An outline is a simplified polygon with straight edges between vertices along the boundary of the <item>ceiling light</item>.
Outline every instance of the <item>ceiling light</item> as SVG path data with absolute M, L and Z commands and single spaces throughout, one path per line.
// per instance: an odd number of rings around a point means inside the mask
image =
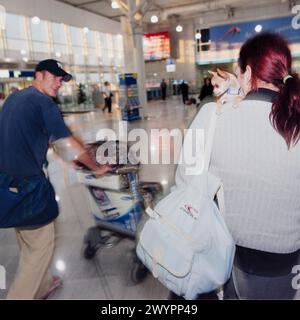
M 201 33 L 198 32 L 195 34 L 195 38 L 198 40 L 202 39 L 201 38 Z
M 178 32 L 182 32 L 183 28 L 181 25 L 177 25 L 176 30 Z
M 150 21 L 151 19 L 151 23 L 157 23 L 158 21 L 158 17 L 156 15 L 152 15 Z
M 31 19 L 31 20 L 34 25 L 38 25 L 40 22 L 40 18 L 36 16 Z
M 255 29 L 255 33 L 256 31 L 258 33 L 262 31 L 262 25 L 256 25 Z
M 28 58 L 27 57 L 23 57 L 22 60 L 27 63 L 28 62 Z
M 26 50 L 22 50 L 24 49 L 20 50 L 21 55 L 26 55 Z
M 89 32 L 89 28 L 88 27 L 84 27 L 83 29 L 84 33 L 88 33 Z
M 59 58 L 61 57 L 61 53 L 60 52 L 56 52 L 55 55 L 58 59 Z
M 118 2 L 114 1 L 112 1 L 111 6 L 113 9 L 118 9 L 119 7 L 119 6 Z

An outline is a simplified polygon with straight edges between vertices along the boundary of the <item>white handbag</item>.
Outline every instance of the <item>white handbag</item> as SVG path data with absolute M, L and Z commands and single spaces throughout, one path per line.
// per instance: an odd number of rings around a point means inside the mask
M 193 177 L 188 185 L 176 187 L 170 194 L 159 202 L 152 211 L 149 207 L 146 211 L 150 217 L 145 223 L 140 233 L 136 249 L 138 257 L 142 262 L 163 285 L 176 294 L 187 299 L 195 299 L 197 295 L 215 290 L 222 286 L 230 277 L 235 251 L 235 244 L 226 226 L 223 216 L 224 210 L 224 193 L 220 179 L 208 172 L 214 134 L 217 118 L 217 112 L 213 112 L 210 123 L 205 151 L 204 170 L 200 175 Z M 214 200 L 217 194 L 218 207 Z

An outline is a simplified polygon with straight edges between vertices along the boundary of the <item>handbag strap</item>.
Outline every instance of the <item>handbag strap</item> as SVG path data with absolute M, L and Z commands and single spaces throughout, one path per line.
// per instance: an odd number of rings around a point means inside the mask
M 208 129 L 207 137 L 205 145 L 204 162 L 204 171 L 208 171 L 209 169 L 212 151 L 213 144 L 215 132 L 217 121 L 217 119 L 220 113 L 220 104 L 216 102 L 216 106 L 212 113 L 209 126 Z
M 204 161 L 204 171 L 209 171 L 210 162 L 211 158 L 213 144 L 218 117 L 219 117 L 220 113 L 221 104 L 217 102 L 216 105 L 215 109 L 213 110 L 209 125 L 207 138 L 205 146 Z M 222 183 L 216 195 L 217 196 L 218 206 L 221 213 L 223 216 L 225 213 L 225 208 L 224 191 Z

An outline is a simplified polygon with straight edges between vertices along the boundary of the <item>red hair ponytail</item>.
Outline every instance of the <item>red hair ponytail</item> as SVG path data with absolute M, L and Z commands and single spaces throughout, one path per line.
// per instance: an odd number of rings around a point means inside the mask
M 277 132 L 283 137 L 287 144 L 288 148 L 297 144 L 300 137 L 300 80 L 297 74 L 291 72 L 291 65 L 292 59 L 290 50 L 286 41 L 279 34 L 266 33 L 262 33 L 248 40 L 241 48 L 239 59 L 239 65 L 243 74 L 246 70 L 247 65 L 251 66 L 252 74 L 252 88 L 257 90 L 257 80 L 261 80 L 267 83 L 272 84 L 279 89 L 279 93 L 273 102 L 272 109 L 270 115 L 270 121 Z M 285 77 L 289 75 L 292 77 Z

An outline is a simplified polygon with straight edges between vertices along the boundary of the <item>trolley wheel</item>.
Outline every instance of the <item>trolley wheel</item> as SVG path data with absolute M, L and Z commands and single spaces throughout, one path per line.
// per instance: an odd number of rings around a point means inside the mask
M 93 258 L 94 257 L 96 253 L 96 249 L 89 244 L 88 244 L 84 250 L 84 255 L 85 259 L 89 260 Z
M 134 262 L 132 266 L 131 275 L 131 281 L 135 284 L 137 284 L 143 281 L 146 277 L 148 273 L 148 271 L 146 267 L 140 262 Z

